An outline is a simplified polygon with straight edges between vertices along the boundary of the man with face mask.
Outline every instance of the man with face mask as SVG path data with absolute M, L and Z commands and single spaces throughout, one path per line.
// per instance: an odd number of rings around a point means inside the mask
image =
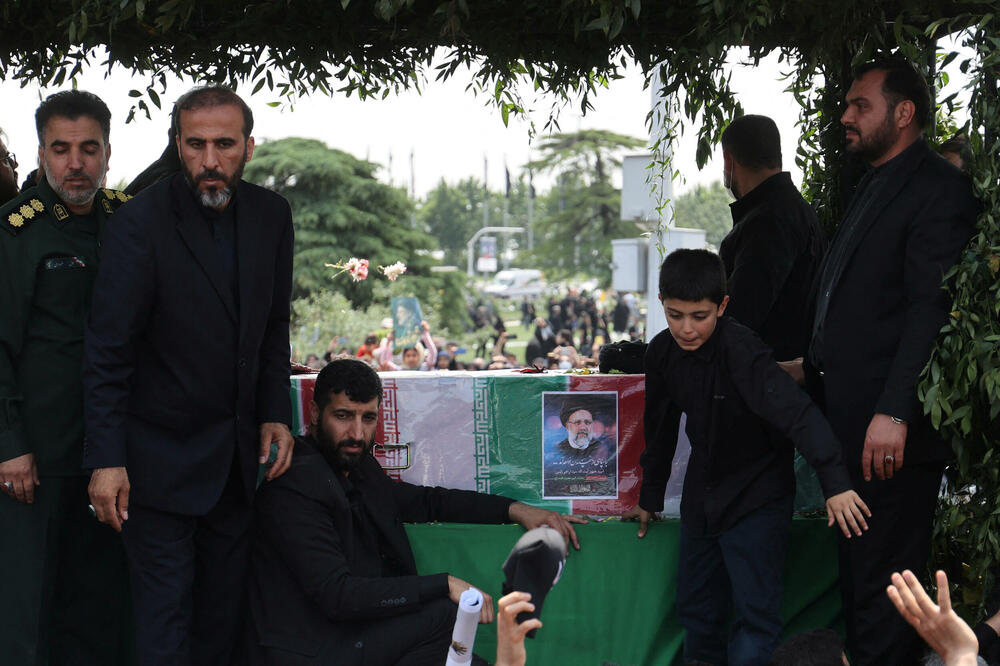
M 810 288 L 823 254 L 823 236 L 815 213 L 794 186 L 789 173 L 781 170 L 782 163 L 779 132 L 774 122 L 766 116 L 748 115 L 733 119 L 721 136 L 724 164 L 724 183 L 736 200 L 730 205 L 734 226 L 721 243 L 719 252 L 726 269 L 730 302 L 727 313 L 756 332 L 774 350 L 777 361 L 786 361 L 805 355 L 810 330 L 807 312 Z
M 52 94 L 39 106 L 35 118 L 39 142 L 38 159 L 46 176 L 0 208 L 0 445 L 0 583 L 4 599 L 0 612 L 0 662 L 7 664 L 118 664 L 128 609 L 124 555 L 119 535 L 95 521 L 88 511 L 87 477 L 81 466 L 84 435 L 82 369 L 84 326 L 100 256 L 100 239 L 107 230 L 109 216 L 129 197 L 100 187 L 106 176 L 110 154 L 110 111 L 101 99 L 89 92 L 73 90 Z M 16 188 L 14 173 L 2 174 L 17 163 L 0 142 L 0 179 Z
M 314 387 L 310 434 L 297 439 L 295 459 L 287 474 L 262 489 L 255 502 L 255 535 L 250 591 L 252 663 L 263 666 L 352 664 L 378 666 L 385 664 L 434 665 L 445 662 L 460 596 L 471 584 L 447 573 L 418 574 L 403 522 L 519 523 L 528 529 L 548 524 L 579 549 L 573 524 L 587 521 L 496 496 L 470 491 L 428 487 L 390 480 L 372 454 L 383 392 L 379 375 L 361 360 L 334 359 L 319 373 Z M 479 622 L 490 623 L 495 615 L 491 598 L 485 594 Z
M 859 67 L 846 97 L 846 109 L 841 118 L 848 150 L 871 166 L 857 186 L 818 275 L 806 376 L 843 448 L 854 486 L 874 514 L 864 539 L 840 539 L 840 575 L 851 664 L 866 665 L 916 664 L 922 641 L 894 610 L 885 593 L 892 571 L 907 569 L 921 573 L 926 569 L 933 519 L 943 467 L 951 452 L 924 414 L 915 388 L 948 312 L 949 300 L 941 282 L 971 235 L 978 209 L 969 178 L 930 149 L 922 133 L 933 121 L 934 110 L 926 81 L 910 62 L 890 57 Z
M 267 462 L 272 443 L 278 450 L 265 478 L 272 481 L 287 469 L 291 455 L 289 380 L 289 323 L 293 237 L 290 207 L 281 196 L 240 179 L 253 150 L 253 116 L 248 106 L 229 87 L 208 86 L 193 89 L 176 101 L 172 121 L 182 171 L 143 190 L 115 215 L 103 246 L 104 260 L 94 288 L 94 303 L 87 326 L 85 370 L 87 436 L 83 465 L 93 470 L 89 492 L 99 520 L 122 532 L 129 562 L 136 619 L 138 662 L 147 665 L 231 664 L 242 608 L 249 554 L 248 531 L 259 463 Z

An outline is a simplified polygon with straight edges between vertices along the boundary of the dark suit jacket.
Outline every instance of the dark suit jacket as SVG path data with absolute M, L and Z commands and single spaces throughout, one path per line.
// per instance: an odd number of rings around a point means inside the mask
M 810 289 L 823 255 L 824 241 L 816 214 L 794 186 L 788 173 L 781 172 L 767 179 L 739 200 L 730 204 L 734 226 L 720 244 L 719 254 L 725 264 L 730 302 L 725 313 L 755 331 L 767 345 L 771 347 L 777 360 L 789 360 L 806 354 L 812 321 L 808 319 Z
M 235 194 L 238 303 L 225 285 L 210 228 L 182 176 L 178 174 L 141 192 L 113 216 L 102 249 L 102 265 L 95 286 L 85 345 L 85 468 L 127 466 L 133 500 L 148 507 L 189 515 L 203 515 L 218 501 L 233 465 L 235 449 L 248 500 L 255 490 L 260 422 L 290 422 L 289 373 L 289 320 L 293 235 L 289 205 L 280 195 L 241 181 Z
M 363 652 L 353 647 L 364 623 L 416 611 L 427 601 L 448 596 L 447 574 L 418 575 L 403 522 L 433 522 L 506 523 L 511 499 L 474 492 L 424 487 L 390 480 L 373 457 L 367 455 L 351 478 L 367 503 L 368 515 L 380 533 L 383 557 L 406 575 L 386 577 L 358 576 L 360 570 L 371 570 L 370 563 L 360 562 L 349 501 L 336 473 L 306 438 L 297 438 L 294 461 L 285 475 L 264 485 L 255 500 L 255 532 L 250 591 L 250 603 L 257 651 L 265 652 L 273 647 L 280 654 L 299 655 L 307 664 L 359 664 Z M 260 663 L 278 663 L 274 652 Z
M 921 138 L 894 159 L 903 159 L 902 169 L 883 191 L 880 199 L 872 203 L 855 235 L 845 267 L 834 287 L 824 323 L 821 352 L 826 413 L 846 453 L 846 462 L 853 473 L 858 474 L 866 430 L 874 414 L 883 413 L 909 421 L 904 465 L 945 460 L 951 451 L 932 428 L 918 400 L 916 386 L 920 374 L 929 359 L 934 342 L 946 318 L 949 301 L 941 283 L 944 275 L 958 258 L 972 232 L 978 209 L 969 178 L 933 152 Z

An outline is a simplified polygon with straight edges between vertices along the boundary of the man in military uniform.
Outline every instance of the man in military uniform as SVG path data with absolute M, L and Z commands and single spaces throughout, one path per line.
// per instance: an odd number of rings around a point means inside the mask
M 0 662 L 7 664 L 117 664 L 127 660 L 122 651 L 128 600 L 126 567 L 119 535 L 89 515 L 87 490 L 89 477 L 81 471 L 83 432 L 82 366 L 84 326 L 99 257 L 100 237 L 107 219 L 127 195 L 100 187 L 106 175 L 109 156 L 110 110 L 98 96 L 74 89 L 49 96 L 36 111 L 40 163 L 45 174 L 39 183 L 0 207 L 0 457 L 0 590 Z

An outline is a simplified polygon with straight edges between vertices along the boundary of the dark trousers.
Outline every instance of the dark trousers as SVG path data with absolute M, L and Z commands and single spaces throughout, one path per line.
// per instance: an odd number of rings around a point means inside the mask
M 233 663 L 244 614 L 246 582 L 249 560 L 249 533 L 251 509 L 244 496 L 238 470 L 234 468 L 221 498 L 209 513 L 203 516 L 187 516 L 157 510 L 131 503 L 123 534 L 129 565 L 136 619 L 139 662 L 142 666 L 226 666 Z
M 852 468 L 854 486 L 873 514 L 868 520 L 869 529 L 862 537 L 840 538 L 840 577 L 849 653 L 853 666 L 908 666 L 919 663 L 920 655 L 928 649 L 913 629 L 903 620 L 886 595 L 891 573 L 910 568 L 921 580 L 925 578 L 934 515 L 944 464 L 905 466 L 890 480 L 864 482 Z
M 24 504 L 0 495 L 0 623 L 0 663 L 22 666 L 116 665 L 134 663 L 127 571 L 121 539 L 110 527 L 100 524 L 88 511 L 87 477 L 43 477 L 35 491 L 34 504 Z
M 790 529 L 793 497 L 789 495 L 752 511 L 735 525 L 715 536 L 696 536 L 682 522 L 677 581 L 677 608 L 680 621 L 685 630 L 684 647 L 684 663 L 698 662 L 720 666 L 766 665 L 778 643 L 782 629 L 780 606 L 782 595 L 782 577 Z

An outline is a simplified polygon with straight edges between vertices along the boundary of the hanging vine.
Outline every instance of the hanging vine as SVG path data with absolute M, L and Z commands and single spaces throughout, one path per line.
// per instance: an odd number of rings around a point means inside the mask
M 920 396 L 933 423 L 951 443 L 957 457 L 946 473 L 951 492 L 941 503 L 935 529 L 934 562 L 959 581 L 966 616 L 973 616 L 997 581 L 996 563 L 1000 560 L 1000 496 L 996 491 L 1000 477 L 1000 459 L 996 450 L 1000 440 L 1000 248 L 1000 98 L 996 84 L 1000 68 L 1000 47 L 995 38 L 999 24 L 993 15 L 981 18 L 964 16 L 930 25 L 928 33 L 973 25 L 964 34 L 963 45 L 976 54 L 960 64 L 969 77 L 969 122 L 963 129 L 969 139 L 973 156 L 971 171 L 976 194 L 984 206 L 976 232 L 960 262 L 947 277 L 953 302 L 951 313 L 919 386 Z

